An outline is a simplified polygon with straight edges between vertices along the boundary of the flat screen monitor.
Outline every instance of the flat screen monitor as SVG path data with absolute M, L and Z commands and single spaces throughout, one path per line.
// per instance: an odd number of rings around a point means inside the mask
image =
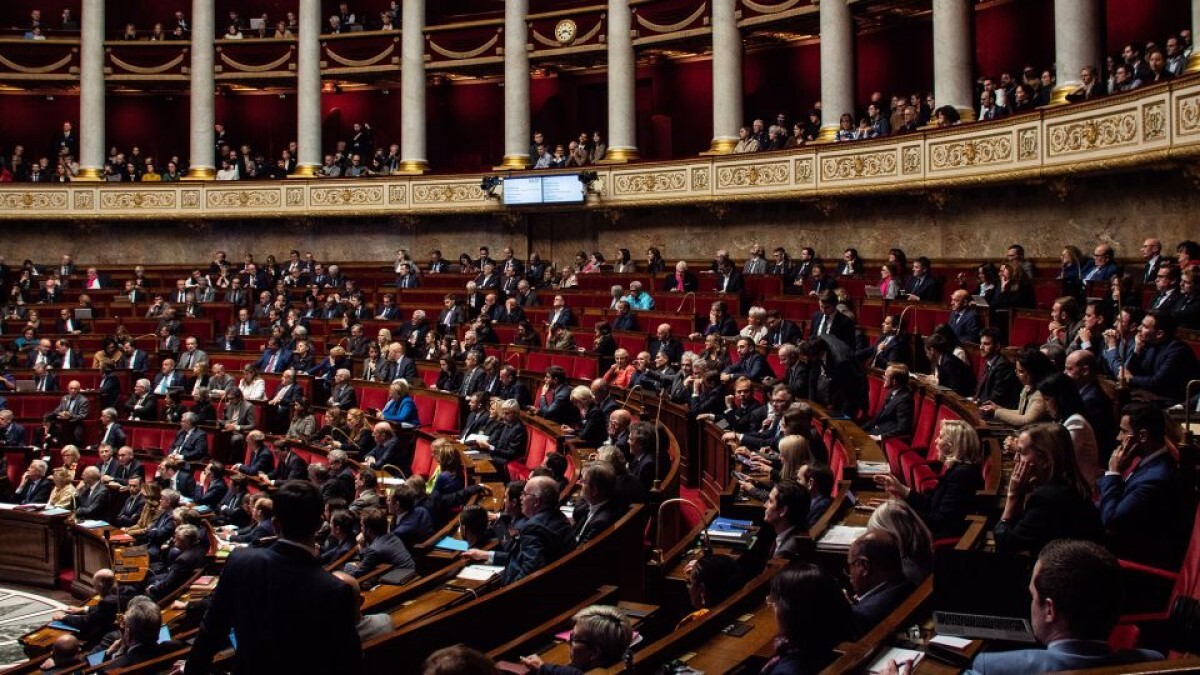
M 584 185 L 576 174 L 543 176 L 543 204 L 578 204 L 584 202 Z
M 503 201 L 506 206 L 529 205 L 534 205 L 542 203 L 543 195 L 542 176 L 532 176 L 530 177 L 514 177 L 506 178 L 503 182 Z

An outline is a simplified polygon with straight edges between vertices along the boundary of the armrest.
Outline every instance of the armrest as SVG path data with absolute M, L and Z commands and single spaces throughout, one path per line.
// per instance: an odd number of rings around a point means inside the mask
M 1118 561 L 1121 568 L 1125 570 L 1146 574 L 1163 579 L 1173 581 L 1177 580 L 1179 576 L 1179 572 L 1173 572 L 1122 559 Z

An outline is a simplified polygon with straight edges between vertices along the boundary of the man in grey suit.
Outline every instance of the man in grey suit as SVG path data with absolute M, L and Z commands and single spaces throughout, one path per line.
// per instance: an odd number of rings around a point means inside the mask
M 361 511 L 362 540 L 360 544 L 363 552 L 361 560 L 356 563 L 348 563 L 345 570 L 357 579 L 381 566 L 387 566 L 405 569 L 415 569 L 415 562 L 401 540 L 387 528 L 387 513 L 378 507 L 367 507 Z
M 1077 540 L 1057 540 L 1045 546 L 1041 551 L 1030 581 L 1032 627 L 1035 637 L 1047 648 L 981 653 L 974 660 L 969 674 L 1025 674 L 1123 665 L 1165 658 L 1160 653 L 1143 649 L 1113 651 L 1106 641 L 1118 619 L 1121 605 L 1120 591 L 1122 584 L 1121 570 L 1115 556 L 1096 543 Z

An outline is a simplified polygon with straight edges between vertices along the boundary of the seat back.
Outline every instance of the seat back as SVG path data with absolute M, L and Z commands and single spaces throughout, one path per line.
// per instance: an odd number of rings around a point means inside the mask
M 936 429 L 939 406 L 935 399 L 928 395 L 923 397 L 924 401 L 920 413 L 916 417 L 911 447 L 915 450 L 925 449 L 930 450 Z
M 422 435 L 417 437 L 412 467 L 413 474 L 421 475 L 427 479 L 431 475 L 433 460 L 430 440 Z
M 867 377 L 869 392 L 869 402 L 868 415 L 873 418 L 878 412 L 882 401 L 883 383 L 882 379 L 872 374 Z

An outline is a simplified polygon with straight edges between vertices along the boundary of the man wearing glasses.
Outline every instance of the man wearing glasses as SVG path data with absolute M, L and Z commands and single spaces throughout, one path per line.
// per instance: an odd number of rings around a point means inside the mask
M 1083 281 L 1087 282 L 1096 281 L 1107 281 L 1119 271 L 1114 260 L 1114 253 L 1112 247 L 1106 244 L 1100 244 L 1095 247 L 1092 261 L 1084 269 Z
M 529 479 L 521 495 L 521 510 L 525 518 L 516 525 L 517 532 L 510 550 L 496 551 L 468 550 L 462 555 L 471 560 L 505 567 L 500 580 L 506 585 L 517 581 L 562 557 L 574 547 L 573 531 L 570 523 L 558 508 L 558 488 L 554 479 L 547 476 L 540 476 Z

